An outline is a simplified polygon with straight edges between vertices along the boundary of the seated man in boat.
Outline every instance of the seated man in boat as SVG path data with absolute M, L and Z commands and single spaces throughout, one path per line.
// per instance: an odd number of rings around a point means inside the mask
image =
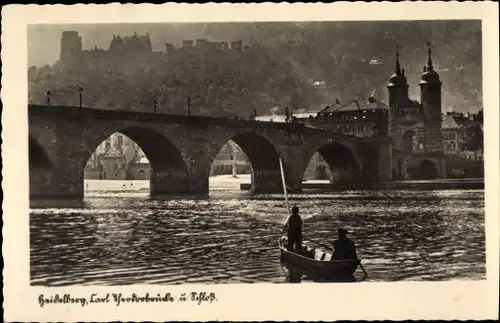
M 302 229 L 303 221 L 299 213 L 299 208 L 295 205 L 292 209 L 292 213 L 287 220 L 284 227 L 284 230 L 287 230 L 287 249 L 290 251 L 301 252 L 302 242 Z
M 353 260 L 358 259 L 356 249 L 354 242 L 347 237 L 348 231 L 342 228 L 338 228 L 338 239 L 333 242 L 334 252 L 332 256 L 331 260 Z

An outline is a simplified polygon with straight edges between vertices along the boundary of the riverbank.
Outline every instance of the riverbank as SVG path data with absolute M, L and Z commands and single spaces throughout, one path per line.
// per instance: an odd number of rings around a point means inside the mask
M 465 189 L 480 190 L 484 189 L 484 179 L 444 179 L 421 181 L 412 180 L 404 181 L 395 181 L 387 182 L 354 184 L 350 183 L 331 183 L 326 180 L 314 180 L 304 181 L 302 184 L 302 190 L 325 190 L 329 191 L 350 190 L 434 190 L 457 189 Z M 84 184 L 85 191 L 89 192 L 96 191 L 133 192 L 147 192 L 150 188 L 149 180 L 85 180 Z M 237 191 L 241 190 L 245 191 L 251 189 L 251 174 L 240 174 L 235 177 L 228 175 L 223 175 L 213 176 L 209 178 L 209 185 L 210 191 Z
M 330 191 L 351 190 L 445 190 L 452 189 L 475 190 L 484 190 L 484 179 L 439 179 L 435 180 L 418 180 L 396 181 L 385 182 L 363 183 L 331 183 L 328 181 L 304 181 L 301 186 L 303 190 L 326 190 Z M 241 190 L 248 190 L 251 188 L 251 184 L 245 183 L 239 186 Z
M 86 179 L 84 182 L 84 188 L 86 192 L 99 191 L 126 192 L 135 192 L 150 191 L 150 184 L 149 180 L 102 180 Z M 223 175 L 213 176 L 209 178 L 209 186 L 210 190 L 221 191 L 231 191 L 229 190 L 239 191 L 241 185 L 246 183 L 251 185 L 251 174 L 241 174 L 235 178 L 230 175 Z

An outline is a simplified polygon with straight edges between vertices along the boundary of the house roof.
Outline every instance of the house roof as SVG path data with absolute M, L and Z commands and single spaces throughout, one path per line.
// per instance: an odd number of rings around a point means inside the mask
M 387 109 L 387 107 L 384 103 L 376 102 L 372 103 L 367 101 L 361 100 L 356 101 L 336 103 L 332 105 L 326 105 L 321 109 L 323 113 L 342 112 L 349 111 L 366 110 L 383 109 Z
M 458 129 L 458 128 L 471 126 L 476 124 L 476 122 L 466 117 L 456 115 L 447 114 L 442 116 L 442 128 L 445 129 Z
M 129 146 L 122 146 L 121 148 L 120 146 L 123 155 L 124 155 L 129 151 L 134 151 L 133 147 Z
M 276 122 L 284 122 L 285 120 L 285 116 L 283 115 L 268 115 L 264 116 L 259 116 L 255 117 L 255 120 L 260 121 L 270 121 L 272 120 Z
M 353 102 L 345 104 L 337 104 L 330 106 L 325 106 L 313 111 L 309 111 L 297 113 L 293 113 L 293 116 L 299 119 L 307 119 L 310 117 L 316 117 L 319 112 L 329 114 L 327 113 L 358 111 L 358 106 Z M 359 109 L 362 110 L 388 109 L 382 104 L 378 103 L 365 103 L 359 102 Z M 285 115 L 265 115 L 263 116 L 258 116 L 254 119 L 261 121 L 270 121 L 271 119 L 276 122 L 285 122 Z
M 445 129 L 458 129 L 459 127 L 453 116 L 449 115 L 444 115 L 442 118 L 442 128 Z
M 102 157 L 107 158 L 105 157 L 112 158 L 123 157 L 123 155 L 124 155 L 122 150 L 121 147 L 112 145 L 103 153 Z
M 265 115 L 263 116 L 257 116 L 255 119 L 259 121 L 268 121 L 272 120 L 276 122 L 285 122 L 285 115 Z M 292 115 L 298 119 L 306 119 L 310 117 L 310 116 L 315 117 L 319 111 L 320 110 L 316 111 L 308 112 L 296 113 Z
M 464 118 L 456 117 L 454 115 L 454 119 L 457 124 L 457 125 L 462 126 L 471 126 L 476 124 L 476 122 L 468 118 L 462 117 Z

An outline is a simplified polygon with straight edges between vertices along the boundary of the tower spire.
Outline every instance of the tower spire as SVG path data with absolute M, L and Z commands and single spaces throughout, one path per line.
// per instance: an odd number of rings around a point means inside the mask
M 433 69 L 432 61 L 431 56 L 432 53 L 431 46 L 430 40 L 427 44 L 428 48 L 428 57 L 427 66 L 428 64 L 427 69 L 428 71 L 432 71 Z
M 401 72 L 400 64 L 399 59 L 399 43 L 396 47 L 396 67 L 395 71 L 398 76 Z

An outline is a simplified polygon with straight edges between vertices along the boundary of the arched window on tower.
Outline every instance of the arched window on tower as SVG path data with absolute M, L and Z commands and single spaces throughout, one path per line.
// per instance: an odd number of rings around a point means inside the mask
M 416 147 L 416 135 L 414 131 L 410 130 L 407 130 L 403 135 L 403 151 L 406 153 L 412 153 L 414 152 Z

